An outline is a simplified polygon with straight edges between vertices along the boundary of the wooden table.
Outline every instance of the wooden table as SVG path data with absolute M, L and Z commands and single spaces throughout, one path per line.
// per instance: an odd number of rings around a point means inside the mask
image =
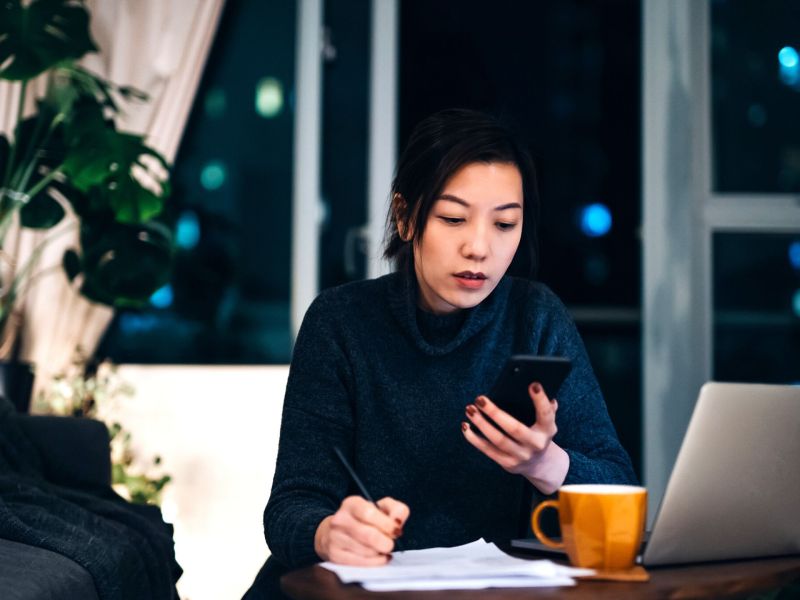
M 573 587 L 412 592 L 369 592 L 357 585 L 342 585 L 335 574 L 317 565 L 289 573 L 281 579 L 281 587 L 287 595 L 296 600 L 478 600 L 517 600 L 537 598 L 600 599 L 637 598 L 745 598 L 751 594 L 778 588 L 800 580 L 800 556 L 649 569 L 651 580 L 646 583 L 627 583 L 584 581 Z

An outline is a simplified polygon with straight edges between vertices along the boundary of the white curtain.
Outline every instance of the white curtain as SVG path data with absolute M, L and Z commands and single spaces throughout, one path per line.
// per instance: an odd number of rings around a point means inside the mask
M 136 87 L 149 95 L 149 102 L 125 104 L 119 129 L 145 134 L 148 143 L 172 162 L 176 153 L 218 23 L 224 0 L 89 0 L 92 33 L 101 53 L 86 56 L 82 65 L 118 84 Z M 68 364 L 77 345 L 87 353 L 92 353 L 114 313 L 110 308 L 89 302 L 72 289 L 59 265 L 65 248 L 76 246 L 77 232 L 72 224 L 64 223 L 58 227 L 70 228 L 47 247 L 40 260 L 40 270 L 47 270 L 27 292 L 23 307 L 20 334 L 21 358 L 35 364 L 37 389 Z M 53 230 L 45 233 L 11 231 L 5 243 L 6 252 L 20 265 L 43 236 L 59 233 Z M 18 94 L 5 82 L 0 82 L 0 127 L 7 132 L 18 107 Z

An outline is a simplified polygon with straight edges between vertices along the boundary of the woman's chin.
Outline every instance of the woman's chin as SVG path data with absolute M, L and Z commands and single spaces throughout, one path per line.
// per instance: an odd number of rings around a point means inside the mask
M 461 310 L 473 308 L 479 304 L 488 297 L 492 290 L 490 289 L 470 293 L 460 292 L 449 295 L 451 296 L 445 299 L 448 304 L 452 306 L 452 310 Z

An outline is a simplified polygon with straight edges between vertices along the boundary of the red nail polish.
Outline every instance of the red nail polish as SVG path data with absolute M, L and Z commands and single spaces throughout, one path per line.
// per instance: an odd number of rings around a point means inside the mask
M 398 526 L 401 526 L 402 524 L 402 522 L 400 518 L 396 518 L 394 519 Z
M 473 405 L 469 405 L 466 407 L 466 411 L 469 416 L 473 416 L 476 414 L 477 410 Z
M 482 396 L 478 396 L 480 397 L 477 397 L 475 402 L 480 408 L 484 408 L 486 405 L 486 401 Z
M 542 392 L 542 388 L 540 384 L 538 382 L 534 382 L 532 385 L 532 386 L 534 393 L 538 394 Z
M 461 427 L 463 432 L 466 432 L 468 428 L 468 424 L 466 422 L 462 422 Z

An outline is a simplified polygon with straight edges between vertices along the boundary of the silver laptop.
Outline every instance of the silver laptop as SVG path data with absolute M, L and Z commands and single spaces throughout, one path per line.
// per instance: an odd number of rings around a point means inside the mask
M 640 560 L 647 566 L 784 555 L 800 553 L 800 387 L 772 385 L 721 383 L 706 383 L 702 388 L 658 512 Z M 536 540 L 513 540 L 512 548 L 532 550 L 538 548 Z

